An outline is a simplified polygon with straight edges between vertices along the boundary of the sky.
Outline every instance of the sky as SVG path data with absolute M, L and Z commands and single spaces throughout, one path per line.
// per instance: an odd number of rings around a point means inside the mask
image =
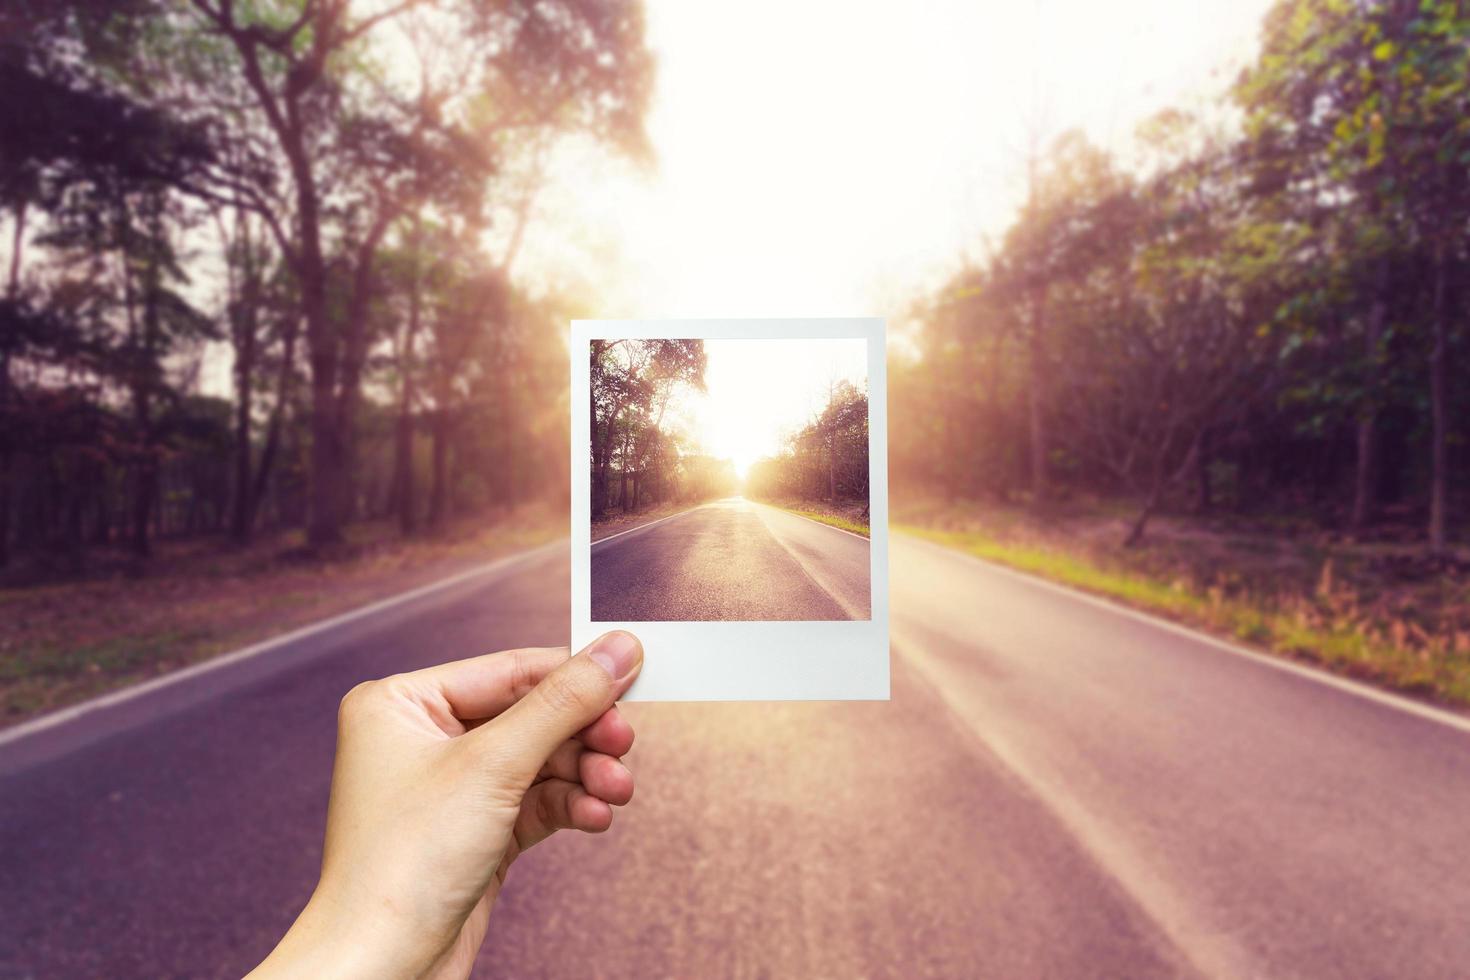
M 1126 156 L 1136 124 L 1162 108 L 1211 105 L 1258 49 L 1259 24 L 1272 0 L 782 0 L 646 0 L 648 40 L 659 69 L 647 126 L 657 163 L 647 170 L 609 159 L 605 149 L 570 140 L 553 155 L 514 271 L 533 290 L 553 288 L 577 297 L 588 318 L 818 316 L 901 316 L 905 307 L 1003 234 L 1024 198 L 1027 156 L 1065 131 L 1079 127 L 1095 142 Z M 206 388 L 229 390 L 228 360 L 216 357 L 206 364 Z
M 658 82 L 648 126 L 658 163 L 649 174 L 603 161 L 589 148 L 568 148 L 552 162 L 553 186 L 542 196 L 519 271 L 597 296 L 591 316 L 696 316 L 891 315 L 1005 230 L 1022 199 L 1028 152 L 1066 130 L 1081 127 L 1094 141 L 1123 153 L 1138 122 L 1165 106 L 1188 106 L 1222 90 L 1254 53 L 1267 0 L 1112 0 L 865 2 L 754 0 L 738 4 L 648 0 L 648 36 L 658 60 Z
M 703 342 L 708 359 L 705 376 L 706 392 L 693 392 L 680 399 L 672 424 L 684 430 L 703 453 L 731 460 L 742 479 L 753 462 L 780 452 L 786 437 L 813 419 L 826 405 L 830 384 L 846 379 L 861 388 L 867 387 L 866 339 L 827 339 L 727 340 L 711 339 Z

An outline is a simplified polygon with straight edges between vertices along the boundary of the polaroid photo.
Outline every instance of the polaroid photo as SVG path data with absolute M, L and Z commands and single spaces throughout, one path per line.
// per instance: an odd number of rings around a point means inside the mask
M 571 640 L 576 650 L 611 628 L 629 629 L 643 640 L 647 660 L 628 700 L 883 700 L 889 697 L 889 643 L 886 337 L 882 319 L 573 321 L 571 335 Z

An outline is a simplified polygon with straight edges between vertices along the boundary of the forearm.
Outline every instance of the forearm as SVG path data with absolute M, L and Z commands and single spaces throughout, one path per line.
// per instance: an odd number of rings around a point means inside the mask
M 276 980 L 352 978 L 395 978 L 423 976 L 431 970 L 439 951 L 400 935 L 398 929 L 354 915 L 319 887 L 286 934 L 267 958 L 249 975 L 252 980 Z

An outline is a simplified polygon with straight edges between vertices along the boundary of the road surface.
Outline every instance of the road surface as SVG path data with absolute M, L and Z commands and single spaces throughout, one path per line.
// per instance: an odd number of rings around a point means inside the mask
M 710 503 L 592 543 L 590 568 L 592 620 L 596 622 L 838 620 L 871 619 L 869 544 L 866 539 L 773 507 L 736 497 Z
M 477 971 L 484 977 L 814 976 L 1465 977 L 1470 968 L 1470 726 L 1260 663 L 1189 634 L 900 536 L 893 540 L 893 699 L 890 703 L 631 704 L 639 795 L 604 838 L 553 838 L 516 864 Z M 0 976 L 236 977 L 269 949 L 308 895 L 317 868 L 337 700 L 356 680 L 499 647 L 559 640 L 567 635 L 566 557 L 554 548 L 438 591 L 0 745 Z

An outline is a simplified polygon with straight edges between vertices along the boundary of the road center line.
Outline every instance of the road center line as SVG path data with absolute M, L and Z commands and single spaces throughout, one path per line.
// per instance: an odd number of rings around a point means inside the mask
M 1174 886 L 1151 866 L 1147 858 L 1099 819 L 1067 788 L 1066 780 L 1056 778 L 1032 765 L 1003 736 L 998 725 L 981 726 L 975 723 L 955 695 L 956 684 L 945 683 L 944 668 L 922 653 L 923 644 L 901 636 L 903 628 L 895 624 L 893 650 L 905 658 L 931 690 L 950 710 L 952 721 L 978 741 L 1052 814 L 1078 845 L 1160 931 L 1166 939 L 1200 974 L 1210 977 L 1255 976 L 1265 975 L 1253 967 L 1247 951 L 1222 931 L 1199 919 Z

